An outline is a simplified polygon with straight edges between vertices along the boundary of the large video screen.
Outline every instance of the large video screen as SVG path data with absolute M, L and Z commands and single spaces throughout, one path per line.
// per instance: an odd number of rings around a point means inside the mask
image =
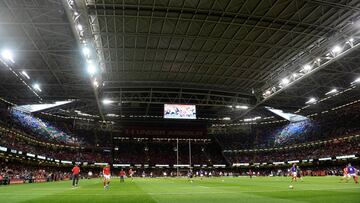
M 196 106 L 194 105 L 189 105 L 171 104 L 165 104 L 164 107 L 164 118 L 169 119 L 196 119 Z

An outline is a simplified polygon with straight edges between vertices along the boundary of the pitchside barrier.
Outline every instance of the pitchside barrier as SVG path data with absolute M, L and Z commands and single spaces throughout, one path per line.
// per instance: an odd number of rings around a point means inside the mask
M 61 180 L 55 181 L 48 181 L 48 179 L 46 178 L 37 178 L 33 180 L 28 180 L 17 178 L 13 178 L 11 179 L 10 180 L 10 185 L 17 184 L 28 184 L 35 183 L 52 182 L 56 182 L 61 181 L 70 180 L 70 178 L 65 178 Z M 8 184 L 2 183 L 0 185 L 6 185 Z

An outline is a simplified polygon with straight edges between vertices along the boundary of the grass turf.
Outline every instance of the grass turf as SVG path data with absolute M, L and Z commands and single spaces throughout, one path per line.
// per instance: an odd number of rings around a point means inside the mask
M 152 203 L 157 202 L 161 203 L 166 202 L 176 203 L 181 202 L 209 203 L 242 202 L 280 203 L 293 202 L 301 203 L 302 202 L 324 202 L 328 203 L 337 202 L 360 202 L 360 185 L 356 185 L 352 182 L 346 183 L 339 183 L 340 177 L 305 177 L 303 182 L 290 183 L 289 178 L 283 177 L 259 177 L 251 179 L 243 177 L 233 178 L 205 178 L 202 180 L 195 178 L 192 183 L 184 178 L 135 178 L 133 182 L 125 179 L 125 183 L 120 183 L 118 179 L 112 179 L 109 190 L 104 190 L 101 180 L 97 179 L 87 180 L 80 180 L 80 185 L 77 189 L 72 189 L 70 181 L 2 186 L 0 186 L 0 203 L 43 203 L 47 202 L 56 203 L 74 202 L 78 203 L 93 202 L 102 202 L 106 203 L 121 202 L 139 202 L 143 203 L 148 202 Z M 294 185 L 294 189 L 289 189 L 290 184 Z

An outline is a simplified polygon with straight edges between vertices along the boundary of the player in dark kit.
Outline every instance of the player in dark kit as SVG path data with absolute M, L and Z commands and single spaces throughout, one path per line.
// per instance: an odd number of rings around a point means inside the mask
M 295 181 L 297 181 L 297 168 L 295 162 L 290 169 L 290 174 L 292 178 L 292 182 Z
M 72 170 L 72 175 L 73 181 L 72 185 L 73 187 L 77 187 L 78 186 L 79 178 L 80 169 L 78 165 L 75 165 Z
M 193 171 L 190 169 L 188 172 L 187 177 L 188 175 L 188 179 L 191 183 L 192 181 L 193 175 Z
M 351 177 L 352 177 L 355 183 L 358 184 L 359 184 L 358 180 L 357 171 L 349 162 L 347 169 L 347 171 L 350 176 Z
M 299 166 L 296 167 L 297 171 L 297 179 L 301 180 L 302 181 L 303 181 L 302 176 L 302 172 Z

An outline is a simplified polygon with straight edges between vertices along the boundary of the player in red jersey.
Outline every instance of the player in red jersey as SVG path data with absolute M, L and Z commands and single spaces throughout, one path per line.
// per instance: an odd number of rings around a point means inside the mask
M 75 165 L 72 170 L 72 172 L 73 184 L 72 182 L 73 187 L 77 187 L 78 186 L 79 178 L 80 169 L 78 165 Z
M 343 176 L 340 180 L 341 183 L 343 180 L 347 180 L 345 181 L 348 182 L 350 178 L 350 176 L 347 169 L 347 165 L 344 169 L 343 167 Z
M 250 169 L 248 173 L 250 178 L 251 179 L 252 179 L 253 173 L 251 169 Z
M 126 175 L 126 173 L 122 168 L 119 174 L 120 178 L 120 182 L 124 182 L 124 179 Z
M 104 186 L 104 189 L 108 189 L 109 187 L 111 176 L 110 165 L 108 165 L 103 168 Z

